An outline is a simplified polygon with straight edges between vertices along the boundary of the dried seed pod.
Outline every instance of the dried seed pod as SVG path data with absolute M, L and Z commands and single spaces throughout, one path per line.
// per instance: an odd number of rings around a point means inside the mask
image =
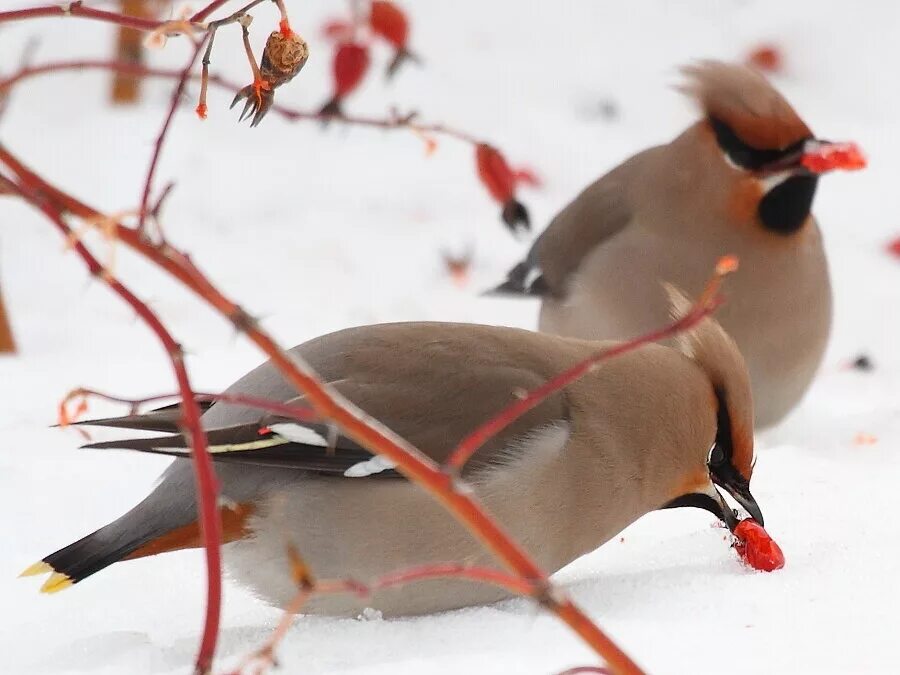
M 516 178 L 508 163 L 498 150 L 487 144 L 481 143 L 476 146 L 476 165 L 481 182 L 485 185 L 492 197 L 503 206 L 501 217 L 503 221 L 515 235 L 530 229 L 529 217 L 526 209 L 515 197 Z
M 260 78 L 252 84 L 245 87 L 239 91 L 232 102 L 232 108 L 241 100 L 247 99 L 240 117 L 240 121 L 252 116 L 251 127 L 257 126 L 271 107 L 274 100 L 274 90 L 294 78 L 300 71 L 308 60 L 309 50 L 307 43 L 302 38 L 288 28 L 272 32 L 267 40 L 259 68 Z
M 275 31 L 270 34 L 260 64 L 260 70 L 263 77 L 271 84 L 273 89 L 290 81 L 303 67 L 308 60 L 309 52 L 307 43 L 298 35 L 292 31 L 287 35 L 282 31 Z

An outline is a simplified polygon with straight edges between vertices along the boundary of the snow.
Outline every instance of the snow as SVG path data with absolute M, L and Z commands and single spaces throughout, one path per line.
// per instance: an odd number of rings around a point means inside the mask
M 513 163 L 533 166 L 547 181 L 543 190 L 522 192 L 538 229 L 585 184 L 638 149 L 672 138 L 693 118 L 690 106 L 671 89 L 677 66 L 699 57 L 739 58 L 758 41 L 774 41 L 786 49 L 787 69 L 776 83 L 822 137 L 858 141 L 872 160 L 868 171 L 825 178 L 815 203 L 829 250 L 836 295 L 835 332 L 820 376 L 802 406 L 783 425 L 759 436 L 754 492 L 788 561 L 784 570 L 764 575 L 742 567 L 706 514 L 688 510 L 650 514 L 609 544 L 558 574 L 559 583 L 637 660 L 653 673 L 897 673 L 898 541 L 892 523 L 900 474 L 900 360 L 896 347 L 900 262 L 884 252 L 884 243 L 900 231 L 894 160 L 899 149 L 896 88 L 886 66 L 900 59 L 900 4 L 875 3 L 744 1 L 546 2 L 465 0 L 451 3 L 410 3 L 414 45 L 426 66 L 406 68 L 389 88 L 376 73 L 347 105 L 349 112 L 381 114 L 392 104 L 484 136 L 504 150 Z M 206 124 L 182 111 L 163 155 L 158 182 L 179 181 L 165 211 L 165 229 L 222 287 L 255 313 L 285 345 L 349 325 L 404 319 L 445 319 L 534 327 L 536 304 L 479 298 L 528 248 L 503 230 L 496 207 L 476 180 L 471 148 L 444 138 L 431 159 L 413 134 L 286 123 L 271 114 L 257 130 L 237 123 L 226 93 L 213 89 Z M 0 553 L 0 645 L 5 673 L 187 673 L 198 641 L 204 587 L 200 552 L 186 552 L 117 565 L 65 593 L 41 596 L 33 579 L 16 580 L 20 569 L 121 514 L 149 490 L 165 459 L 77 449 L 77 433 L 52 429 L 57 401 L 70 389 L 81 385 L 132 397 L 175 389 L 160 347 L 119 301 L 87 275 L 47 221 L 24 206 L 5 199 L 0 204 L 0 280 L 23 354 L 0 362 L 0 502 L 5 534 Z M 299 618 L 278 654 L 288 673 L 549 673 L 594 660 L 568 629 L 523 601 L 417 619 L 361 621 Z M 40 171 L 106 211 L 135 207 L 148 157 L 169 97 L 169 84 L 154 82 L 138 110 L 109 110 L 104 75 L 69 75 L 36 80 L 16 90 L 0 128 L 0 138 Z M 261 360 L 227 325 L 154 269 L 117 249 L 115 269 L 152 303 L 188 348 L 190 371 L 198 389 L 222 388 Z M 41 34 L 37 60 L 107 55 L 112 29 L 73 19 L 3 26 L 0 59 L 4 72 L 13 68 L 29 36 Z M 313 108 L 328 95 L 328 50 L 316 30 L 343 2 L 289 2 L 294 25 L 311 40 L 312 56 L 304 72 L 275 95 L 279 100 Z M 267 637 L 281 615 L 230 583 L 226 589 L 219 665 L 231 664 Z M 236 29 L 218 37 L 213 70 L 249 78 Z M 460 289 L 442 271 L 441 250 L 461 250 L 476 245 L 471 282 Z M 187 56 L 186 44 L 173 39 L 153 62 L 178 66 Z M 844 365 L 862 351 L 872 356 L 875 370 L 864 374 Z M 274 11 L 258 9 L 254 32 L 257 46 Z M 116 414 L 122 409 L 94 402 L 91 414 Z M 612 100 L 619 114 L 605 119 Z

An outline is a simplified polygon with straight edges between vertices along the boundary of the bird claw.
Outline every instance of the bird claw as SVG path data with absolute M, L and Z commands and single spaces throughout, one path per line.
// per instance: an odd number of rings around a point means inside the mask
M 243 122 L 246 119 L 251 119 L 250 127 L 255 127 L 260 123 L 272 106 L 274 99 L 274 90 L 260 87 L 251 84 L 241 89 L 235 96 L 231 104 L 230 108 L 234 108 L 241 100 L 245 100 L 244 106 L 239 117 L 239 122 Z

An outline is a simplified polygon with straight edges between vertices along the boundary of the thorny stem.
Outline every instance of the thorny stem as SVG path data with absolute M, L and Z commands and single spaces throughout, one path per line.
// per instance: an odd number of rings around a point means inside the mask
M 183 350 L 151 309 L 111 274 L 73 233 L 63 218 L 60 207 L 49 200 L 32 202 L 54 223 L 64 237 L 69 241 L 92 275 L 99 278 L 114 292 L 133 308 L 139 317 L 159 339 L 168 356 L 177 381 L 182 402 L 183 432 L 192 450 L 198 505 L 198 519 L 206 553 L 207 571 L 207 603 L 201 644 L 195 662 L 195 673 L 209 673 L 217 642 L 221 608 L 221 524 L 218 505 L 218 483 L 200 420 L 200 413 L 183 359 Z M 28 199 L 27 188 L 17 185 L 15 190 Z
M 377 420 L 369 416 L 331 387 L 320 380 L 310 366 L 295 354 L 285 351 L 242 309 L 218 291 L 184 254 L 167 245 L 157 246 L 141 238 L 135 230 L 117 224 L 116 233 L 119 240 L 168 272 L 229 320 L 268 356 L 272 364 L 290 384 L 305 395 L 306 399 L 321 417 L 332 421 L 349 437 L 368 449 L 393 461 L 399 471 L 447 509 L 494 555 L 523 580 L 545 590 L 536 598 L 540 605 L 555 614 L 599 654 L 617 675 L 635 675 L 643 672 L 616 644 L 567 597 L 551 585 L 547 576 L 518 543 L 514 541 L 496 521 L 487 514 L 469 491 L 458 489 L 460 483 L 449 476 L 432 460 Z M 0 159 L 16 176 L 27 199 L 37 206 L 50 202 L 54 208 L 67 211 L 81 218 L 97 218 L 97 211 L 48 183 L 32 172 L 0 144 Z

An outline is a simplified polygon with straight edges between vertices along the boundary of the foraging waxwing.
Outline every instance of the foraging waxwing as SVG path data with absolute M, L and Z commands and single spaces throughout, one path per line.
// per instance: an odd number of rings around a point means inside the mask
M 625 339 L 662 324 L 669 308 L 659 280 L 668 280 L 692 294 L 704 284 L 708 268 L 722 255 L 733 254 L 741 259 L 742 272 L 729 287 L 729 300 L 716 317 L 739 346 L 750 372 L 757 427 L 776 423 L 797 404 L 809 386 L 822 357 L 830 330 L 833 297 L 819 228 L 810 210 L 819 177 L 804 166 L 811 158 L 841 146 L 817 140 L 790 105 L 761 75 L 746 67 L 708 61 L 682 69 L 688 81 L 681 89 L 698 102 L 705 116 L 671 142 L 636 154 L 589 186 L 555 217 L 525 258 L 492 293 L 541 296 L 540 331 L 587 339 Z M 858 155 L 852 168 L 859 168 L 864 160 Z
M 723 487 L 761 523 L 762 515 L 748 488 L 753 466 L 752 416 L 748 377 L 739 351 L 714 321 L 707 319 L 684 337 L 679 349 L 650 344 L 606 362 L 534 408 L 484 445 L 465 467 L 463 477 L 480 501 L 547 571 L 554 571 L 607 541 L 632 522 L 654 509 L 687 506 L 706 508 L 733 529 L 738 521 L 713 484 Z M 353 578 L 368 581 L 386 573 L 425 563 L 452 562 L 497 566 L 474 538 L 422 490 L 400 477 L 390 464 L 321 424 L 276 417 L 233 404 L 214 403 L 202 415 L 221 485 L 224 556 L 232 576 L 275 605 L 285 606 L 296 593 L 288 551 L 293 545 L 319 579 Z M 511 403 L 522 390 L 533 388 L 604 346 L 599 343 L 499 327 L 441 323 L 400 323 L 353 328 L 314 339 L 291 350 L 311 364 L 325 380 L 369 414 L 385 423 L 440 463 L 466 434 Z M 152 493 L 123 517 L 43 559 L 23 574 L 53 573 L 41 589 L 50 593 L 81 581 L 112 563 L 200 545 L 191 461 L 180 457 L 169 467 Z M 499 600 L 507 593 L 489 585 L 445 580 L 430 580 L 378 593 L 362 602 L 352 594 L 314 597 L 303 611 L 354 616 L 366 605 L 391 615 L 424 613 Z M 163 437 L 92 444 L 96 448 L 125 448 L 184 457 L 188 452 L 177 426 L 177 406 L 149 414 L 88 423 L 174 433 Z M 302 400 L 268 362 L 236 382 L 228 391 L 299 404 Z

